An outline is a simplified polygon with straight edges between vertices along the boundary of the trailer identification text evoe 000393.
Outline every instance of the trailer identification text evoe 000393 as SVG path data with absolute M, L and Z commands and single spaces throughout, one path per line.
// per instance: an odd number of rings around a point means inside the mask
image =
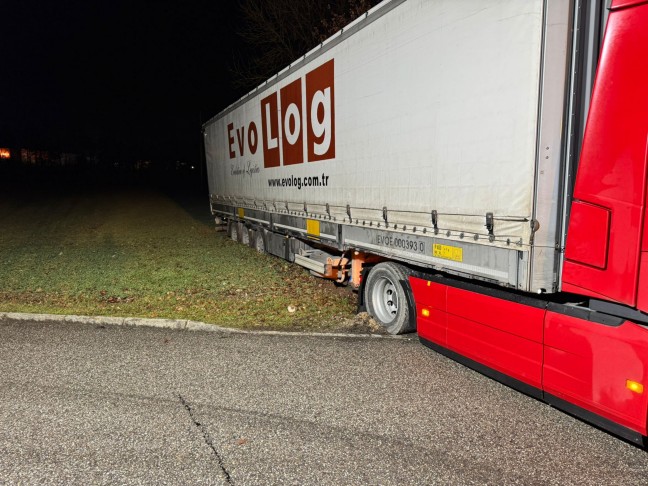
M 261 139 L 263 147 L 263 167 L 268 168 L 303 163 L 305 157 L 308 162 L 324 160 L 335 158 L 334 66 L 334 59 L 327 62 L 287 85 L 262 99 L 260 103 L 262 128 Z M 244 156 L 246 147 L 253 156 L 258 151 L 259 135 L 256 123 L 252 120 L 247 126 L 235 127 L 233 122 L 227 125 L 227 135 L 230 159 Z M 304 152 L 304 138 L 308 144 Z M 305 99 L 301 94 L 305 90 Z

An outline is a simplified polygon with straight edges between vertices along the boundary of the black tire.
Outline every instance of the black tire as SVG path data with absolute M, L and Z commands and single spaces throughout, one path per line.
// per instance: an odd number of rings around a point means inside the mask
M 237 223 L 232 221 L 229 221 L 228 226 L 228 235 L 230 239 L 236 242 L 238 242 L 237 228 Z
M 249 246 L 249 233 L 248 229 L 245 225 L 245 224 L 240 222 L 237 224 L 238 240 L 239 242 L 245 245 Z
M 257 250 L 257 252 L 261 253 L 262 254 L 266 252 L 265 247 L 265 242 L 264 238 L 263 233 L 262 231 L 254 231 L 253 234 L 253 241 L 251 241 L 251 246 Z
M 401 334 L 415 331 L 415 310 L 411 308 L 410 301 L 411 290 L 408 278 L 409 272 L 406 267 L 392 262 L 384 262 L 377 265 L 370 271 L 366 282 L 364 298 L 368 313 L 391 334 Z

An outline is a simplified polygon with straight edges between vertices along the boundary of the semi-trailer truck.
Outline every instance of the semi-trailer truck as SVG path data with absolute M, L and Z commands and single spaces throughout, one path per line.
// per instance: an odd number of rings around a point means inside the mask
M 212 214 L 232 238 L 305 267 L 316 275 L 356 288 L 360 305 L 392 334 L 416 331 L 422 343 L 485 374 L 642 446 L 648 437 L 648 225 L 646 198 L 648 158 L 648 0 L 386 0 L 203 125 Z

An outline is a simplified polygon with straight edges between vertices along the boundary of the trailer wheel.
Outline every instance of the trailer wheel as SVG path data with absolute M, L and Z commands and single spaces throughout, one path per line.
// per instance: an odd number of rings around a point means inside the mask
M 237 225 L 238 241 L 243 244 L 245 245 L 249 245 L 249 234 L 248 229 L 243 222 L 238 222 Z
M 229 221 L 228 226 L 228 234 L 230 238 L 230 239 L 236 242 L 238 241 L 237 230 L 237 223 L 235 222 Z
M 365 288 L 365 300 L 368 312 L 373 317 L 391 334 L 401 334 L 415 331 L 414 313 L 407 295 L 411 292 L 407 269 L 401 265 L 391 262 L 384 262 L 375 266 L 369 273 Z
M 253 236 L 254 240 L 253 241 L 253 246 L 257 251 L 258 252 L 262 254 L 265 253 L 265 244 L 262 231 L 254 231 Z

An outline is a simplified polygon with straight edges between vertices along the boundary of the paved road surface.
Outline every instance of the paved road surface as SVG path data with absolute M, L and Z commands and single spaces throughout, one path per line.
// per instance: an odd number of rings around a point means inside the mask
M 554 409 L 498 384 L 421 346 L 417 341 L 367 339 L 233 335 L 182 332 L 142 328 L 120 328 L 48 323 L 0 323 L 0 484 L 354 484 L 592 484 L 619 485 L 648 484 L 648 454 Z

